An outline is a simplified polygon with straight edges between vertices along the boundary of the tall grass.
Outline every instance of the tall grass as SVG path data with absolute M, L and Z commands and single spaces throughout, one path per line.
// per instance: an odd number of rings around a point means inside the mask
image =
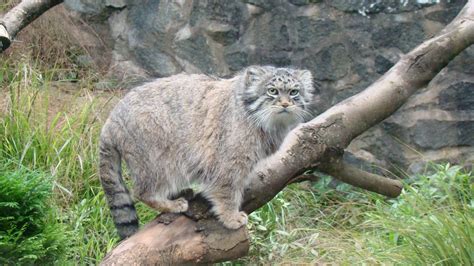
M 19 67 L 10 80 L 6 80 L 8 91 L 3 91 L 9 99 L 7 110 L 0 123 L 0 135 L 2 139 L 0 143 L 0 151 L 2 157 L 18 161 L 18 163 L 32 168 L 40 168 L 50 171 L 57 179 L 58 184 L 69 188 L 74 191 L 82 192 L 86 187 L 95 183 L 95 169 L 94 162 L 98 159 L 95 150 L 95 140 L 97 125 L 91 122 L 94 118 L 93 110 L 95 104 L 93 100 L 85 102 L 81 107 L 73 105 L 80 104 L 77 98 L 72 102 L 66 103 L 62 106 L 51 102 L 51 100 L 61 100 L 52 96 L 59 92 L 51 89 L 52 80 L 48 76 L 38 72 L 30 62 L 26 62 Z
M 341 185 L 334 190 L 327 187 L 329 179 L 325 178 L 315 185 L 303 187 L 297 185 L 286 189 L 266 206 L 251 215 L 252 256 L 243 261 L 247 263 L 333 263 L 346 265 L 361 264 L 430 265 L 434 264 L 451 265 L 471 265 L 474 261 L 474 176 L 457 166 L 443 165 L 434 165 L 431 169 L 433 173 L 414 177 L 406 185 L 401 195 L 396 199 L 389 200 L 374 194 Z
M 85 264 L 96 264 L 114 244 L 117 240 L 97 177 L 97 140 L 101 122 L 100 115 L 103 108 L 109 99 L 91 96 L 89 89 L 78 89 L 72 96 L 61 91 L 60 87 L 68 82 L 54 81 L 54 73 L 41 72 L 35 63 L 26 59 L 21 63 L 6 66 L 0 70 L 3 89 L 1 93 L 7 97 L 6 106 L 0 121 L 0 159 L 11 161 L 26 168 L 38 170 L 51 175 L 55 197 L 61 217 L 67 225 L 67 230 L 70 234 L 70 246 L 67 256 L 68 260 Z
M 368 214 L 372 222 L 383 224 L 385 228 L 387 240 L 406 249 L 407 253 L 402 262 L 417 264 L 468 265 L 474 263 L 474 179 L 472 175 L 464 172 L 459 167 L 446 165 L 445 166 L 437 165 L 435 174 L 419 176 L 416 181 L 407 187 L 400 199 L 392 201 L 385 205 L 378 204 L 376 210 Z

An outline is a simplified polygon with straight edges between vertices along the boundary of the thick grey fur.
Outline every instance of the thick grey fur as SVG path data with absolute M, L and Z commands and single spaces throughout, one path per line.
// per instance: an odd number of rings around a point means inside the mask
M 244 189 L 248 181 L 247 177 L 256 163 L 276 151 L 285 135 L 298 124 L 312 118 L 308 108 L 313 98 L 312 74 L 308 71 L 267 66 L 250 66 L 231 79 L 218 79 L 203 75 L 180 74 L 156 80 L 134 89 L 125 96 L 112 111 L 103 128 L 100 139 L 100 177 L 118 232 L 123 239 L 131 235 L 138 230 L 138 221 L 132 198 L 121 177 L 121 161 L 125 160 L 133 181 L 135 197 L 158 211 L 181 212 L 188 210 L 188 202 L 182 198 L 171 200 L 173 195 L 195 183 L 199 185 L 203 194 L 214 205 L 212 210 L 225 227 L 235 229 L 247 224 L 247 215 L 239 210 Z

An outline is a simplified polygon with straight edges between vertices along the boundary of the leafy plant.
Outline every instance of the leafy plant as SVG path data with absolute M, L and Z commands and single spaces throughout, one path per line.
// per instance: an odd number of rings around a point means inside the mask
M 17 168 L 13 163 L 3 163 L 0 170 L 0 264 L 51 264 L 62 260 L 65 256 L 68 244 L 66 236 L 68 232 L 62 223 L 59 218 L 58 210 L 54 205 L 52 199 L 52 178 L 43 172 L 29 170 L 21 166 Z

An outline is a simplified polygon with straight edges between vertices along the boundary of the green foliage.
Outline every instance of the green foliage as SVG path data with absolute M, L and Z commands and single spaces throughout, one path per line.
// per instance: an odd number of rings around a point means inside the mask
M 102 191 L 100 187 L 91 188 L 84 198 L 74 205 L 69 206 L 69 211 L 68 220 L 73 231 L 76 236 L 73 242 L 72 248 L 69 251 L 69 260 L 83 264 L 89 265 L 98 264 L 103 257 L 117 244 L 118 238 Z
M 406 187 L 399 199 L 393 200 L 385 204 L 377 204 L 376 210 L 368 215 L 373 221 L 384 225 L 386 240 L 396 246 L 403 246 L 411 253 L 404 257 L 403 261 L 412 264 L 434 264 L 455 265 L 468 265 L 474 262 L 474 179 L 471 174 L 463 172 L 460 167 L 445 165 L 436 165 L 434 174 L 417 177 L 411 185 Z
M 63 234 L 68 232 L 67 260 L 83 264 L 97 264 L 100 260 L 118 241 L 97 175 L 97 146 L 101 110 L 110 99 L 89 96 L 89 90 L 76 88 L 75 94 L 67 94 L 55 88 L 57 86 L 67 86 L 68 83 L 53 81 L 54 73 L 45 73 L 40 71 L 36 63 L 26 60 L 15 64 L 4 63 L 4 68 L 0 69 L 3 77 L 9 77 L 2 80 L 4 88 L 1 93 L 7 96 L 6 109 L 0 118 L 0 160 L 15 161 L 21 167 L 26 167 L 42 173 L 47 173 L 54 184 L 53 198 L 55 204 L 50 206 L 51 212 L 58 213 L 57 219 L 64 221 Z M 19 227 L 11 230 L 11 234 L 21 232 Z M 19 245 L 12 244 L 12 248 L 19 249 Z M 50 183 L 49 189 L 53 188 Z
M 96 136 L 96 123 L 91 123 L 95 118 L 92 113 L 94 106 L 94 102 L 87 102 L 81 109 L 73 110 L 74 101 L 58 107 L 56 102 L 50 102 L 56 92 L 50 89 L 52 83 L 50 74 L 44 75 L 37 70 L 35 65 L 29 62 L 21 64 L 8 82 L 9 109 L 7 115 L 0 121 L 0 134 L 1 138 L 0 149 L 3 157 L 16 160 L 21 164 L 37 168 L 53 168 L 53 174 L 70 179 L 76 188 L 89 180 L 73 180 L 74 178 L 83 174 L 95 175 L 94 161 L 96 153 L 93 140 Z M 92 161 L 86 161 L 82 158 L 88 158 Z
M 431 174 L 417 176 L 407 183 L 399 198 L 388 200 L 378 195 L 352 188 L 344 184 L 338 185 L 335 189 L 327 187 L 331 178 L 325 177 L 311 187 L 299 185 L 295 185 L 286 189 L 267 205 L 251 215 L 251 232 L 252 238 L 251 257 L 244 259 L 248 263 L 269 263 L 277 261 L 281 263 L 297 263 L 375 264 L 420 265 L 434 264 L 453 265 L 470 265 L 474 260 L 474 175 L 463 171 L 460 167 L 445 165 L 434 165 Z
M 67 232 L 66 228 L 59 219 L 59 216 L 52 204 L 52 178 L 43 172 L 35 171 L 31 171 L 23 167 L 16 168 L 12 163 L 5 164 L 3 161 L 0 170 L 0 264 L 51 264 L 60 261 L 64 258 L 68 244 L 66 236 Z

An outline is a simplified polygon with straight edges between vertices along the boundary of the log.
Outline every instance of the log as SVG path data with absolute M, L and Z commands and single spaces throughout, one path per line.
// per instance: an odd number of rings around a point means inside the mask
M 187 189 L 175 198 L 183 197 L 190 201 L 189 210 L 183 214 L 164 213 L 158 216 L 138 232 L 121 243 L 104 258 L 102 265 L 165 265 L 207 263 L 236 259 L 248 253 L 250 243 L 247 231 L 244 226 L 237 230 L 229 230 L 213 217 L 209 211 L 211 204 L 201 195 L 194 195 L 191 189 Z
M 7 49 L 10 45 L 13 39 L 16 37 L 17 33 L 45 12 L 51 8 L 63 2 L 63 0 L 23 0 L 16 6 L 5 14 L 0 20 L 0 53 Z
M 302 175 L 307 169 L 314 168 L 354 185 L 392 196 L 398 195 L 401 188 L 400 184 L 382 177 L 364 172 L 341 163 L 342 151 L 354 138 L 391 115 L 417 90 L 424 87 L 430 80 L 458 54 L 474 43 L 474 0 L 469 0 L 456 18 L 436 36 L 424 42 L 406 55 L 384 75 L 362 92 L 334 106 L 309 122 L 299 126 L 289 133 L 280 149 L 273 155 L 259 163 L 252 175 L 251 183 L 245 192 L 243 210 L 249 213 L 259 208 L 270 200 L 289 183 L 312 178 L 307 175 Z M 246 234 L 246 227 L 235 230 L 227 230 L 218 223 L 207 226 L 200 232 L 200 221 L 216 221 L 209 213 L 207 205 L 198 199 L 190 200 L 190 210 L 183 214 L 172 215 L 162 214 L 135 235 L 123 241 L 105 257 L 101 265 L 114 265 L 124 262 L 135 264 L 157 264 L 202 263 L 233 259 L 247 254 L 246 241 L 242 239 Z M 216 246 L 222 247 L 217 254 L 212 252 Z M 212 240 L 206 237 L 212 234 Z

